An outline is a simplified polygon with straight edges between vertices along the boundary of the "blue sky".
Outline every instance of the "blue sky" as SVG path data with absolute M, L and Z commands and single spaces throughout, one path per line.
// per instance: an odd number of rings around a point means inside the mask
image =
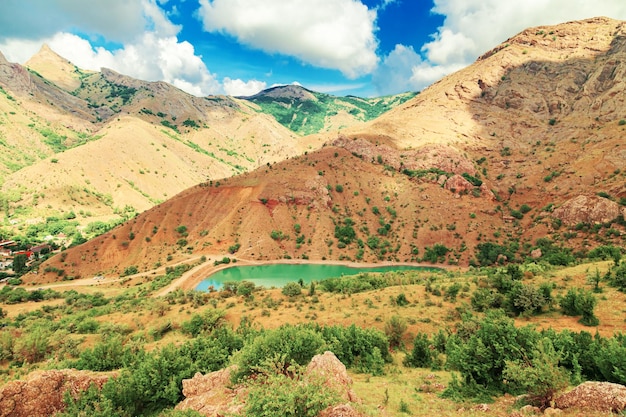
M 1 0 L 0 5 L 0 50 L 9 61 L 24 63 L 45 43 L 58 53 L 82 68 L 95 70 L 106 67 L 137 78 L 154 81 L 163 80 L 197 96 L 214 94 L 249 95 L 274 85 L 297 83 L 314 90 L 339 95 L 375 96 L 421 90 L 442 77 L 471 63 L 481 54 L 526 28 L 600 16 L 626 20 L 626 0 L 527 0 L 520 2 L 499 0 Z

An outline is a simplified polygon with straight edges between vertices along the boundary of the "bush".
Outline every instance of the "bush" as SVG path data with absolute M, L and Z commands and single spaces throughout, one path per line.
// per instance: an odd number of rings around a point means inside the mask
M 503 376 L 512 387 L 527 393 L 527 401 L 531 404 L 538 407 L 543 410 L 551 406 L 551 403 L 557 393 L 568 386 L 569 380 L 568 372 L 563 368 L 559 366 L 560 356 L 553 346 L 549 339 L 543 338 L 537 345 L 536 349 L 533 350 L 531 357 L 524 360 L 507 361 L 503 374 Z
M 589 290 L 572 288 L 567 293 L 560 301 L 560 305 L 564 315 L 575 316 L 581 315 L 580 323 L 589 326 L 595 326 L 599 324 L 599 319 L 595 316 L 593 311 L 597 302 L 596 298 Z
M 397 348 L 403 346 L 402 338 L 407 329 L 407 324 L 405 319 L 397 315 L 393 315 L 385 324 L 384 331 L 389 341 L 390 348 Z
M 458 395 L 472 397 L 482 397 L 500 394 L 507 391 L 509 387 L 504 383 L 503 374 L 507 362 L 523 360 L 530 353 L 538 338 L 538 334 L 530 327 L 516 328 L 512 319 L 506 317 L 501 310 L 492 310 L 480 321 L 471 316 L 464 317 L 462 322 L 457 326 L 457 333 L 450 336 L 446 344 L 447 364 L 449 368 L 460 372 L 462 378 L 456 385 L 451 383 L 445 395 L 454 397 Z
M 186 321 L 181 324 L 181 329 L 184 333 L 189 334 L 195 337 L 201 334 L 208 334 L 225 324 L 225 318 L 226 314 L 224 310 L 219 309 L 205 310 L 202 314 L 194 314 L 190 320 Z
M 290 282 L 286 284 L 285 284 L 281 291 L 282 294 L 289 297 L 294 297 L 300 295 L 302 291 L 302 288 L 299 283 L 294 282 Z
M 424 368 L 432 367 L 434 353 L 431 347 L 431 343 L 428 336 L 425 333 L 419 332 L 413 340 L 413 348 L 410 354 L 406 356 L 403 362 L 405 366 Z
M 248 395 L 245 406 L 239 416 L 254 417 L 273 417 L 277 416 L 296 417 L 314 417 L 329 406 L 340 401 L 340 394 L 335 390 L 329 388 L 322 378 L 302 376 L 300 371 L 293 371 L 296 375 L 292 378 L 281 374 L 262 377 L 250 383 L 248 387 Z
M 295 365 L 306 366 L 313 356 L 322 352 L 325 346 L 325 342 L 321 335 L 310 327 L 285 325 L 277 329 L 266 331 L 260 334 L 247 344 L 235 355 L 233 362 L 238 365 L 238 369 L 233 375 L 233 382 L 238 382 L 253 374 L 267 374 L 278 373 L 289 376 L 291 367 Z
M 327 350 L 332 351 L 345 366 L 353 368 L 358 372 L 369 373 L 375 375 L 382 375 L 384 372 L 384 364 L 393 361 L 389 351 L 389 343 L 386 335 L 379 330 L 371 328 L 365 329 L 352 325 L 346 328 L 339 326 L 329 326 L 320 328 L 321 333 L 327 344 Z
M 88 348 L 81 352 L 79 360 L 73 365 L 78 369 L 97 371 L 109 371 L 122 368 L 124 360 L 124 348 L 120 337 L 110 337 L 97 344 L 92 348 Z

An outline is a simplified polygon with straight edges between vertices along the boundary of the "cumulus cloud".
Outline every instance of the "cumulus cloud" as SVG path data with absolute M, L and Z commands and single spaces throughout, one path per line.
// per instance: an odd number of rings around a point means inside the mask
M 225 77 L 223 81 L 223 85 L 224 91 L 227 95 L 234 96 L 251 96 L 258 93 L 266 88 L 267 84 L 265 82 L 256 80 L 251 80 L 246 82 L 240 79 L 230 79 L 229 77 Z
M 53 33 L 62 31 L 69 26 L 87 34 L 102 36 L 114 42 L 124 42 L 132 39 L 145 30 L 145 24 L 146 18 L 150 18 L 149 9 L 155 4 L 149 0 L 134 1 L 122 0 L 59 0 L 55 1 L 45 0 L 1 0 L 0 5 L 0 25 L 2 29 L 0 39 L 7 38 L 37 39 Z M 155 27 L 164 22 L 154 22 Z
M 378 68 L 372 76 L 372 81 L 378 93 L 382 95 L 394 94 L 404 91 L 415 90 L 419 88 L 420 84 L 414 84 L 411 80 L 413 73 L 413 69 L 423 65 L 422 57 L 410 46 L 406 46 L 398 44 L 383 60 Z
M 526 0 L 522 3 L 498 0 L 435 0 L 432 12 L 445 16 L 444 22 L 437 32 L 431 35 L 432 40 L 422 46 L 418 54 L 414 54 L 405 46 L 397 47 L 383 60 L 374 77 L 376 87 L 380 93 L 397 92 L 422 89 L 441 78 L 470 64 L 479 56 L 512 36 L 529 27 L 554 24 L 598 16 L 610 16 L 617 19 L 626 19 L 626 3 L 622 0 L 596 0 L 592 2 L 585 0 Z M 402 86 L 402 74 L 411 74 Z
M 375 35 L 375 27 L 376 13 L 357 0 L 200 0 L 200 8 L 198 14 L 206 31 L 226 33 L 237 38 L 240 43 L 271 53 L 279 53 L 296 57 L 306 63 L 319 67 L 337 69 L 351 78 L 370 73 L 376 66 L 378 59 L 376 54 L 377 42 Z

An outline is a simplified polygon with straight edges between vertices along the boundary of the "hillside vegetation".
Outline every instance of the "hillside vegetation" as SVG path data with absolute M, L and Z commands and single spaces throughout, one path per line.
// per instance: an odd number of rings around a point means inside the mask
M 86 119 L 58 111 L 59 127 L 96 126 L 85 143 L 48 158 L 49 178 L 33 165 L 10 175 L 4 187 L 19 196 L 4 204 L 7 223 L 29 195 L 17 174 L 38 171 L 38 202 L 44 200 L 61 214 L 44 220 L 45 229 L 17 223 L 19 232 L 40 236 L 88 214 L 82 207 L 103 205 L 102 215 L 115 209 L 123 222 L 109 231 L 105 224 L 89 241 L 80 240 L 27 264 L 22 254 L 19 272 L 1 292 L 3 323 L 0 345 L 7 381 L 44 366 L 110 372 L 117 375 L 81 397 L 66 398 L 66 415 L 196 415 L 194 410 L 172 410 L 183 399 L 182 382 L 198 372 L 231 371 L 228 389 L 240 396 L 232 415 L 286 415 L 305 398 L 315 405 L 297 415 L 315 415 L 338 398 L 302 371 L 314 355 L 330 349 L 347 366 L 362 404 L 353 403 L 356 415 L 516 415 L 558 407 L 566 415 L 606 415 L 607 410 L 566 410 L 558 395 L 587 379 L 626 384 L 624 321 L 626 281 L 626 163 L 625 122 L 626 23 L 603 17 L 524 31 L 481 56 L 473 65 L 447 77 L 373 120 L 360 122 L 339 131 L 300 136 L 260 110 L 264 104 L 235 98 L 192 98 L 162 83 L 144 83 L 107 70 L 97 73 L 78 73 L 69 67 L 55 78 L 75 87 L 76 94 L 46 93 L 48 84 L 19 66 L 0 65 L 14 75 L 1 103 L 16 114 L 5 113 L 5 125 L 21 133 L 19 121 L 50 100 L 61 110 L 84 94 L 94 98 L 84 109 Z M 304 285 L 296 280 L 281 289 L 259 288 L 250 283 L 227 283 L 220 292 L 195 292 L 195 285 L 219 267 L 275 262 L 348 262 L 354 264 L 422 264 L 441 267 L 440 271 L 363 274 Z M 299 121 L 291 129 L 314 126 L 301 110 L 318 101 L 327 116 L 330 102 L 305 89 L 292 86 L 266 91 L 264 97 L 282 97 L 283 118 Z M 72 193 L 62 193 L 62 177 L 85 183 Z M 60 209 L 69 198 L 77 200 L 72 212 Z M 30 84 L 33 100 L 17 93 Z M 118 209 L 121 195 L 134 202 Z M 181 171 L 189 162 L 197 171 Z
M 366 122 L 374 119 L 393 108 L 414 97 L 416 93 L 407 93 L 385 97 L 369 98 L 361 98 L 353 96 L 339 97 L 315 92 L 298 86 L 293 85 L 276 87 L 266 90 L 245 99 L 255 104 L 264 112 L 270 114 L 282 125 L 299 134 L 305 135 L 339 130 L 352 125 L 357 121 Z

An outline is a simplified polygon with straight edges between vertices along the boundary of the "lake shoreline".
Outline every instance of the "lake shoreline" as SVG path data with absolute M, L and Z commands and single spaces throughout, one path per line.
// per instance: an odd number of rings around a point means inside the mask
M 407 266 L 427 268 L 438 268 L 446 271 L 453 268 L 445 265 L 413 262 L 396 262 L 392 261 L 370 262 L 362 262 L 331 260 L 278 259 L 276 260 L 254 260 L 242 258 L 231 258 L 230 264 L 223 264 L 215 265 L 214 261 L 220 261 L 224 258 L 214 255 L 208 256 L 206 262 L 195 267 L 173 282 L 167 287 L 159 292 L 156 296 L 161 296 L 177 289 L 189 290 L 193 290 L 204 280 L 208 278 L 213 274 L 221 270 L 237 266 L 256 266 L 276 264 L 287 264 L 300 265 L 304 264 L 323 265 L 337 265 L 355 268 L 381 267 L 394 266 Z

